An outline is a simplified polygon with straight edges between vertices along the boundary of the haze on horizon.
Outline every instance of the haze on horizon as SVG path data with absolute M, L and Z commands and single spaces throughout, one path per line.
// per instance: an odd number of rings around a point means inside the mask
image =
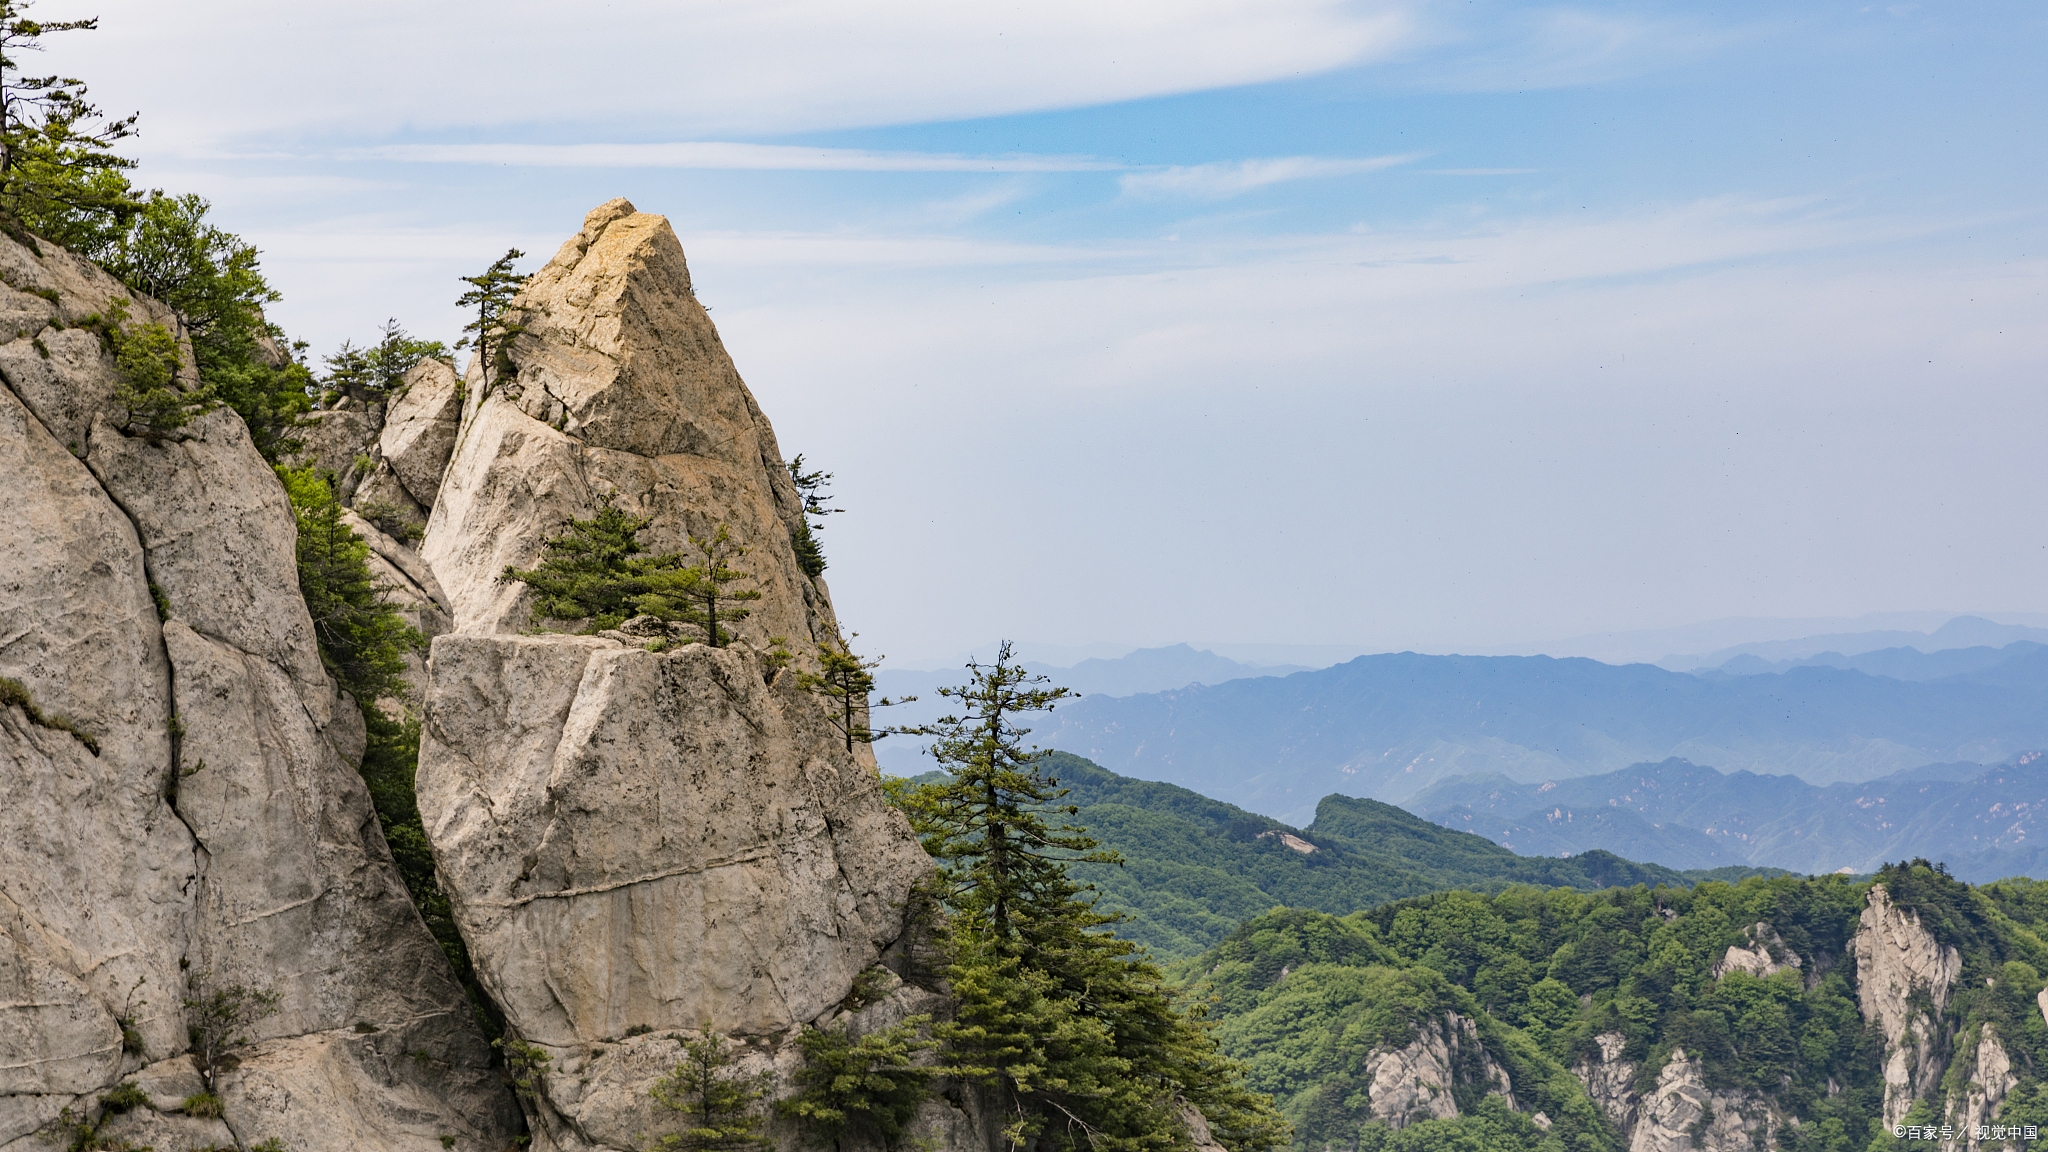
M 757 5 L 620 0 L 591 16 L 536 2 L 280 6 L 247 0 L 38 0 L 37 17 L 101 16 L 101 31 L 53 41 L 49 69 L 83 76 L 109 111 L 142 110 L 138 183 L 210 196 L 219 222 L 256 240 L 285 299 L 274 316 L 321 354 L 395 316 L 418 334 L 453 340 L 457 281 L 516 244 L 536 268 L 594 204 L 619 194 L 672 219 L 726 342 L 789 453 L 833 471 L 843 507 L 823 535 L 836 604 L 864 650 L 928 659 L 1007 634 L 1061 643 L 1212 641 L 1472 649 L 1717 620 L 1927 612 L 2040 614 L 2048 521 L 2032 466 L 2048 401 L 2048 259 L 2038 127 L 2048 109 L 2048 21 L 2037 6 L 1575 4 L 1204 0 L 1198 4 L 1049 2 L 1021 12 L 907 0 Z

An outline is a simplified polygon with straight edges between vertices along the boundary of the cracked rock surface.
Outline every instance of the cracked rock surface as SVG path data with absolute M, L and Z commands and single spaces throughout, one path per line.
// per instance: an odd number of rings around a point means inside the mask
M 166 1115 L 167 1098 L 109 1122 L 108 1137 L 167 1147 L 281 1139 L 300 1152 L 455 1148 L 500 1152 L 518 1132 L 518 1118 L 460 988 L 404 892 L 354 766 L 364 747 L 361 714 L 335 691 L 320 662 L 295 574 L 295 529 L 285 495 L 234 412 L 220 408 L 158 444 L 121 431 L 112 360 L 78 321 L 132 295 L 116 281 L 53 245 L 0 244 L 0 473 L 9 479 L 10 511 L 0 522 L 0 675 L 22 683 L 44 723 L 23 706 L 0 707 L 0 990 L 0 1150 L 34 1146 L 65 1107 L 91 1112 L 95 1097 L 128 1076 L 172 1084 L 189 1042 L 180 1002 L 193 972 L 276 989 L 281 1009 L 247 1029 L 253 1041 L 219 1083 L 228 1105 L 223 1123 Z M 172 324 L 161 305 L 136 297 L 131 318 Z

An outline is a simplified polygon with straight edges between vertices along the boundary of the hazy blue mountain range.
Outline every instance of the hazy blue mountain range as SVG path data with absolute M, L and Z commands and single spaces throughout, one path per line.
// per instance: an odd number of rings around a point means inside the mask
M 2048 757 L 2032 751 L 2001 765 L 1935 764 L 1864 782 L 1816 786 L 1793 777 L 1720 772 L 1678 758 L 1604 774 L 1533 784 L 1513 782 L 1497 775 L 1444 780 L 1411 799 L 1408 808 L 1449 827 L 1472 831 L 1524 854 L 1576 853 L 1595 848 L 1684 869 L 1740 864 L 1768 865 L 1800 872 L 1873 871 L 1885 862 L 1921 857 L 1948 862 L 1955 875 L 1976 882 L 2034 873 L 2048 863 Z
M 1261 665 L 1237 661 L 1184 644 L 1137 650 L 1115 659 L 1089 658 L 1065 668 L 1026 660 L 1021 666 L 1079 694 L 1118 696 L 1180 688 L 1193 684 L 1217 684 L 1248 677 L 1283 675 L 1303 670 L 1300 665 Z M 918 701 L 877 713 L 877 723 L 898 726 L 914 725 L 945 715 L 949 705 L 937 694 L 940 687 L 962 684 L 969 677 L 963 667 L 925 671 L 882 669 L 876 674 L 876 693 L 893 699 L 916 695 Z M 899 773 L 915 774 L 933 767 L 921 754 L 922 743 L 914 738 L 898 737 L 874 746 L 883 765 Z
M 1767 871 L 1744 867 L 1695 872 L 1638 864 L 1598 850 L 1563 858 L 1521 856 L 1480 836 L 1446 828 L 1381 802 L 1330 795 L 1318 805 L 1314 824 L 1299 829 L 1176 786 L 1121 777 L 1078 757 L 1057 753 L 1046 763 L 1049 772 L 1071 791 L 1066 800 L 1080 807 L 1074 821 L 1126 859 L 1124 867 L 1079 866 L 1079 873 L 1102 889 L 1104 905 L 1132 916 L 1118 934 L 1144 943 L 1163 959 L 1192 956 L 1222 940 L 1242 921 L 1282 905 L 1344 914 L 1401 898 L 1454 889 L 1497 892 L 1514 883 L 1588 890 L 1639 883 L 1685 886 L 1703 879 L 1733 880 Z
M 1704 678 L 1647 665 L 1612 666 L 1581 658 L 1370 655 L 1332 668 L 1119 698 L 1090 697 L 1061 708 L 1043 724 L 1035 740 L 1088 758 L 1118 773 L 1171 782 L 1276 818 L 1304 822 L 1320 798 L 1333 792 L 1402 802 L 1448 776 L 1488 771 L 1528 783 L 1603 772 L 1676 756 L 1733 770 L 1793 775 L 1818 783 L 1867 779 L 1934 761 L 1997 762 L 2029 748 L 2048 747 L 2048 702 L 2037 685 L 2048 672 L 2048 652 L 2039 650 L 1973 673 L 1912 682 L 1825 667 L 1799 667 L 1778 675 Z
M 1706 676 L 1776 674 L 1798 667 L 1832 667 L 1902 680 L 1923 681 L 1952 676 L 1971 676 L 1979 682 L 1999 682 L 2002 674 L 1994 670 L 2004 663 L 2040 652 L 2044 645 L 2030 641 L 2017 641 L 2001 647 L 1980 646 L 1923 652 L 1911 647 L 1888 648 L 1852 655 L 1830 651 L 1799 659 L 1770 661 L 1749 653 L 1737 655 L 1716 668 L 1695 670 L 1695 675 Z M 2028 661 L 2008 671 L 2021 671 L 2023 680 L 2048 674 L 2048 665 Z M 1989 673 L 1989 679 L 1972 674 Z
M 1928 632 L 1892 629 L 1811 635 L 1799 638 L 1742 643 L 1701 654 L 1668 656 L 1655 662 L 1668 670 L 1683 671 L 1726 666 L 1734 658 L 1751 656 L 1766 664 L 1789 664 L 1827 653 L 1839 656 L 1854 656 L 1891 648 L 1909 648 L 1924 653 L 1975 647 L 1999 648 L 2019 641 L 2048 642 L 2048 628 L 2002 623 L 1974 616 L 1959 616 Z

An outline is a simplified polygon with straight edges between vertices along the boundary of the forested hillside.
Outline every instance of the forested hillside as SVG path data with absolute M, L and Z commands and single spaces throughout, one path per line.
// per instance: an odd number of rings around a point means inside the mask
M 1524 1150 L 1639 1147 L 1784 1148 L 1802 1152 L 1847 1152 L 1892 1147 L 1891 1124 L 1951 1124 L 1958 1129 L 2048 1122 L 2048 1028 L 2037 1000 L 2048 965 L 2048 883 L 2015 880 L 1973 889 L 1921 861 L 1882 871 L 1883 894 L 1843 877 L 1761 878 L 1683 888 L 1634 886 L 1590 893 L 1516 886 L 1489 896 L 1457 890 L 1340 916 L 1289 908 L 1247 921 L 1218 946 L 1175 969 L 1217 996 L 1214 1014 L 1225 1048 L 1251 1065 L 1254 1087 L 1275 1094 L 1304 1148 Z M 1932 957 L 1922 969 L 1898 958 L 1906 944 Z M 1414 1077 L 1431 1075 L 1445 1092 L 1416 1092 Z
M 1999 765 L 1931 764 L 1859 784 L 1811 785 L 1796 777 L 1721 772 L 1680 759 L 1634 766 L 1619 772 L 1524 785 L 1494 774 L 1445 780 L 1410 801 L 1410 808 L 1441 824 L 1478 833 L 1518 852 L 1547 856 L 1598 848 L 1675 867 L 1709 867 L 1730 864 L 1768 865 L 1801 872 L 1872 871 L 1884 861 L 1921 856 L 1946 862 L 1955 875 L 1975 882 L 2033 873 L 2048 863 L 2048 758 L 2030 751 Z
M 1683 885 L 1711 876 L 1732 880 L 1750 871 L 1682 873 L 1594 851 L 1567 859 L 1520 856 L 1481 837 L 1440 827 L 1391 805 L 1339 796 L 1326 797 L 1310 827 L 1300 830 L 1172 785 L 1123 778 L 1076 756 L 1055 753 L 1046 760 L 1046 771 L 1072 792 L 1066 801 L 1080 807 L 1074 820 L 1125 859 L 1124 866 L 1076 865 L 1077 874 L 1102 889 L 1103 906 L 1129 915 L 1118 934 L 1144 944 L 1164 960 L 1192 955 L 1221 941 L 1240 922 L 1281 904 L 1343 914 L 1405 897 L 1460 888 L 1496 893 L 1514 882 L 1589 890 L 1636 883 Z

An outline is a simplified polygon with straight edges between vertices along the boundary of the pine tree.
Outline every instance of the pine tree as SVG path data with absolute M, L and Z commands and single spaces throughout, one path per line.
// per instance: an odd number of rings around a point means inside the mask
M 855 1037 L 844 1023 L 831 1031 L 808 1027 L 798 1038 L 806 1062 L 795 1076 L 797 1095 L 778 1103 L 779 1110 L 802 1121 L 835 1143 L 847 1137 L 893 1149 L 931 1091 L 930 1079 L 940 1070 L 918 1064 L 919 1057 L 935 1045 L 918 1033 L 931 1022 L 928 1016 L 912 1016 L 888 1028 Z
M 720 524 L 709 537 L 690 536 L 689 540 L 703 558 L 700 562 L 682 570 L 674 579 L 671 591 L 665 592 L 657 602 L 678 604 L 683 618 L 701 626 L 711 647 L 721 647 L 734 636 L 725 629 L 725 622 L 736 623 L 750 616 L 751 610 L 736 605 L 761 599 L 763 594 L 758 589 L 735 589 L 727 586 L 752 579 L 748 573 L 730 565 L 750 550 L 736 543 L 726 525 Z
M 591 633 L 615 627 L 634 614 L 651 614 L 666 619 L 680 619 L 658 594 L 683 566 L 676 554 L 646 556 L 637 535 L 651 523 L 652 517 L 634 517 L 617 506 L 615 492 L 598 496 L 596 514 L 590 518 L 567 520 L 562 532 L 543 543 L 543 561 L 533 570 L 505 569 L 499 580 L 525 582 L 538 593 L 532 612 L 536 619 L 589 621 L 584 631 Z
M 1071 879 L 1071 863 L 1121 863 L 1079 827 L 1058 821 L 1079 811 L 1041 764 L 1044 753 L 1025 748 L 1018 714 L 1050 709 L 1070 693 L 1018 668 L 1006 642 L 993 665 L 970 664 L 970 684 L 940 691 L 963 704 L 962 713 L 906 732 L 936 737 L 931 747 L 947 778 L 912 790 L 903 805 L 940 868 L 940 897 L 948 911 L 949 976 L 957 1006 L 954 1019 L 935 1028 L 945 1064 L 958 1074 L 991 1085 L 1008 1104 L 1007 1134 L 1013 1146 L 1101 1152 L 1149 1152 L 1186 1147 L 1187 1135 L 1176 1110 L 1185 1103 L 1198 1107 L 1232 1152 L 1254 1152 L 1286 1142 L 1287 1128 L 1267 1099 L 1243 1089 L 1243 1069 L 1223 1056 L 1199 1017 L 1136 946 L 1108 931 L 1122 918 L 1096 910 L 1093 888 Z
M 446 356 L 448 349 L 441 342 L 416 339 L 409 335 L 394 317 L 381 328 L 378 343 L 360 349 L 346 339 L 336 353 L 324 359 L 330 373 L 320 381 L 327 388 L 366 404 L 387 399 L 401 390 L 407 373 L 424 360 Z
M 425 641 L 384 598 L 386 588 L 373 577 L 367 565 L 368 546 L 341 518 L 342 509 L 327 480 L 310 467 L 296 470 L 280 467 L 276 470 L 291 500 L 298 527 L 297 559 L 301 593 L 312 619 L 322 660 L 341 687 L 366 707 L 379 698 L 402 695 L 406 653 L 422 650 Z
M 28 0 L 0 0 L 0 213 L 15 225 L 66 243 L 101 238 L 122 227 L 140 207 L 123 173 L 135 163 L 112 153 L 114 144 L 134 134 L 136 115 L 109 121 L 87 98 L 87 86 L 80 80 L 59 75 L 25 76 L 21 70 L 23 53 L 41 50 L 41 38 L 49 33 L 98 29 L 97 18 L 43 22 L 27 18 Z
M 182 363 L 181 349 L 175 336 L 162 325 L 153 322 L 131 327 L 127 323 L 126 301 L 116 299 L 110 308 L 111 316 L 98 325 L 114 354 L 118 376 L 115 399 L 125 413 L 121 426 L 128 432 L 158 443 L 218 406 L 213 391 L 195 382 L 191 391 L 181 387 L 178 378 Z
M 478 319 L 464 326 L 464 331 L 475 334 L 457 342 L 458 349 L 474 343 L 482 370 L 481 385 L 487 392 L 493 373 L 501 374 L 510 365 L 504 350 L 511 340 L 525 331 L 524 326 L 512 321 L 508 314 L 511 302 L 530 277 L 512 272 L 512 264 L 526 255 L 518 249 L 511 249 L 482 273 L 461 279 L 472 287 L 458 298 L 457 307 L 476 307 Z
M 310 404 L 311 375 L 295 356 L 304 345 L 287 346 L 282 331 L 264 318 L 263 307 L 281 298 L 261 274 L 256 246 L 208 222 L 209 202 L 196 195 L 174 197 L 152 192 L 126 226 L 94 239 L 58 237 L 136 290 L 146 293 L 170 307 L 189 346 L 203 387 L 242 416 L 260 452 L 273 464 L 302 447 L 294 437 Z
M 875 685 L 871 669 L 879 666 L 881 658 L 865 662 L 845 647 L 834 648 L 828 641 L 817 644 L 820 671 L 816 673 L 799 672 L 797 683 L 799 688 L 817 695 L 827 703 L 828 721 L 844 735 L 847 752 L 852 753 L 855 743 L 871 743 L 888 735 L 887 731 L 876 731 L 869 728 L 867 722 L 872 708 L 895 706 L 916 700 L 915 695 L 892 700 L 885 697 L 871 703 L 867 699 Z
M 682 1041 L 683 1055 L 669 1075 L 657 1081 L 649 1092 L 661 1108 L 681 1115 L 687 1127 L 681 1132 L 661 1136 L 652 1147 L 663 1152 L 742 1152 L 775 1147 L 759 1131 L 763 1118 L 753 1110 L 753 1103 L 766 1095 L 765 1077 L 742 1075 L 728 1070 L 733 1061 L 730 1042 L 708 1030 L 702 1038 Z
M 799 566 L 807 575 L 815 579 L 825 571 L 827 563 L 815 534 L 825 526 L 821 517 L 845 511 L 825 506 L 835 498 L 822 493 L 834 474 L 820 470 L 807 473 L 803 471 L 803 455 L 799 454 L 785 464 L 803 502 L 804 518 L 800 520 L 798 530 L 793 533 L 792 544 Z M 821 518 L 814 524 L 809 518 L 814 516 Z

